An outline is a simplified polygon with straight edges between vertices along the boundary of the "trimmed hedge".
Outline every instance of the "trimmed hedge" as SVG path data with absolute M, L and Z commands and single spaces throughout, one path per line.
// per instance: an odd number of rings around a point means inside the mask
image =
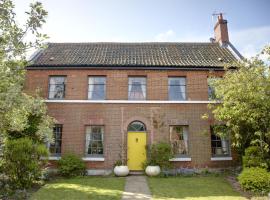
M 67 154 L 63 156 L 62 157 L 58 162 L 58 168 L 61 175 L 67 177 L 71 177 L 85 175 L 86 169 L 86 167 L 84 161 L 78 156 L 74 154 Z
M 257 193 L 261 193 L 265 194 L 269 192 L 270 192 L 270 173 L 265 169 L 257 167 L 254 167 L 250 168 L 244 168 L 244 169 L 238 177 L 238 179 L 242 188 L 245 190 L 250 191 Z

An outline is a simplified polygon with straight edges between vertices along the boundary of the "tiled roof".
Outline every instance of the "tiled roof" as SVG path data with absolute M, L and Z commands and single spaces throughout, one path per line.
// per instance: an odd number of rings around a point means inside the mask
M 237 60 L 228 48 L 222 47 L 217 43 L 49 43 L 47 48 L 40 52 L 34 59 L 30 67 L 40 67 L 44 66 L 49 67 L 62 66 L 69 67 L 84 66 L 82 67 L 93 66 L 103 66 L 134 67 L 139 66 L 148 67 L 152 66 L 163 67 L 223 67 L 223 65 Z

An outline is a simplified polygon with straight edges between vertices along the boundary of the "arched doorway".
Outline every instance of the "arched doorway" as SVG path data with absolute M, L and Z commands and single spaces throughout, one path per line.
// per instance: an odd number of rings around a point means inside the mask
M 127 149 L 127 156 L 128 160 L 127 163 L 130 170 L 143 170 L 142 165 L 144 161 L 145 163 L 146 157 L 146 127 L 143 122 L 138 121 L 134 121 L 129 124 L 128 128 Z

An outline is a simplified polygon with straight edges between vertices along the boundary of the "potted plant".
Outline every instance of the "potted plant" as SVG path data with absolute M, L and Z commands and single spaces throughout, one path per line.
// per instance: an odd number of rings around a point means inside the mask
M 145 170 L 145 173 L 149 176 L 156 176 L 160 174 L 161 170 L 159 166 L 158 164 L 157 166 L 157 164 L 153 162 L 149 162 Z
M 173 157 L 171 146 L 170 144 L 163 142 L 159 142 L 161 143 L 154 144 L 150 147 L 148 159 L 147 164 L 145 171 L 148 176 L 156 176 L 160 174 L 162 168 L 163 171 L 164 170 L 171 168 L 171 164 L 169 160 L 170 159 Z
M 129 169 L 127 165 L 127 160 L 123 158 L 123 155 L 122 157 L 124 150 L 124 149 L 120 144 L 121 150 L 121 152 L 119 154 L 119 160 L 116 161 L 114 165 L 114 174 L 117 176 L 127 176 L 129 173 Z

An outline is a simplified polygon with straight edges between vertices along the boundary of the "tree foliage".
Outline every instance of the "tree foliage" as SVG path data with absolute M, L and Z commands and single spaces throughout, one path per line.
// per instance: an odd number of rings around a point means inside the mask
M 223 79 L 217 79 L 213 84 L 217 98 L 221 99 L 221 103 L 210 107 L 213 112 L 214 118 L 218 121 L 226 124 L 226 130 L 220 131 L 225 135 L 230 134 L 232 145 L 236 147 L 242 155 L 245 149 L 250 146 L 258 146 L 261 152 L 265 157 L 269 157 L 270 133 L 270 72 L 269 67 L 267 64 L 270 60 L 270 47 L 266 47 L 263 51 L 263 53 L 251 59 L 242 60 L 235 64 L 235 69 L 227 68 Z M 260 58 L 262 54 L 267 55 L 268 61 L 262 61 Z
M 17 22 L 16 15 L 14 11 L 14 3 L 10 0 L 0 0 L 0 92 L 0 140 L 1 154 L 0 161 L 2 170 L 0 173 L 5 175 L 13 189 L 21 189 L 30 187 L 34 181 L 40 178 L 42 166 L 46 160 L 40 160 L 41 156 L 48 156 L 48 151 L 44 143 L 51 140 L 53 119 L 47 115 L 47 109 L 43 100 L 36 94 L 32 96 L 24 93 L 25 67 L 28 63 L 26 56 L 29 50 L 34 50 L 41 47 L 46 35 L 41 33 L 42 26 L 45 22 L 47 13 L 43 8 L 41 3 L 37 2 L 30 4 L 30 10 L 26 13 L 27 19 L 24 25 L 20 26 Z
M 42 168 L 47 161 L 40 158 L 48 156 L 48 149 L 44 145 L 36 143 L 32 140 L 27 137 L 23 138 L 8 140 L 6 142 L 4 150 L 3 157 L 2 169 L 9 178 L 11 185 L 12 189 L 30 188 L 33 182 L 41 177 Z
M 40 32 L 48 13 L 43 8 L 40 2 L 30 3 L 30 10 L 26 14 L 28 17 L 24 25 L 20 26 L 17 22 L 14 10 L 14 3 L 10 0 L 0 0 L 0 81 L 0 130 L 2 142 L 4 138 L 10 138 L 29 137 L 36 141 L 43 142 L 50 139 L 52 120 L 46 113 L 46 106 L 38 95 L 33 97 L 26 94 L 23 90 L 25 75 L 25 67 L 27 63 L 26 56 L 27 51 L 42 47 L 42 42 L 48 37 Z

